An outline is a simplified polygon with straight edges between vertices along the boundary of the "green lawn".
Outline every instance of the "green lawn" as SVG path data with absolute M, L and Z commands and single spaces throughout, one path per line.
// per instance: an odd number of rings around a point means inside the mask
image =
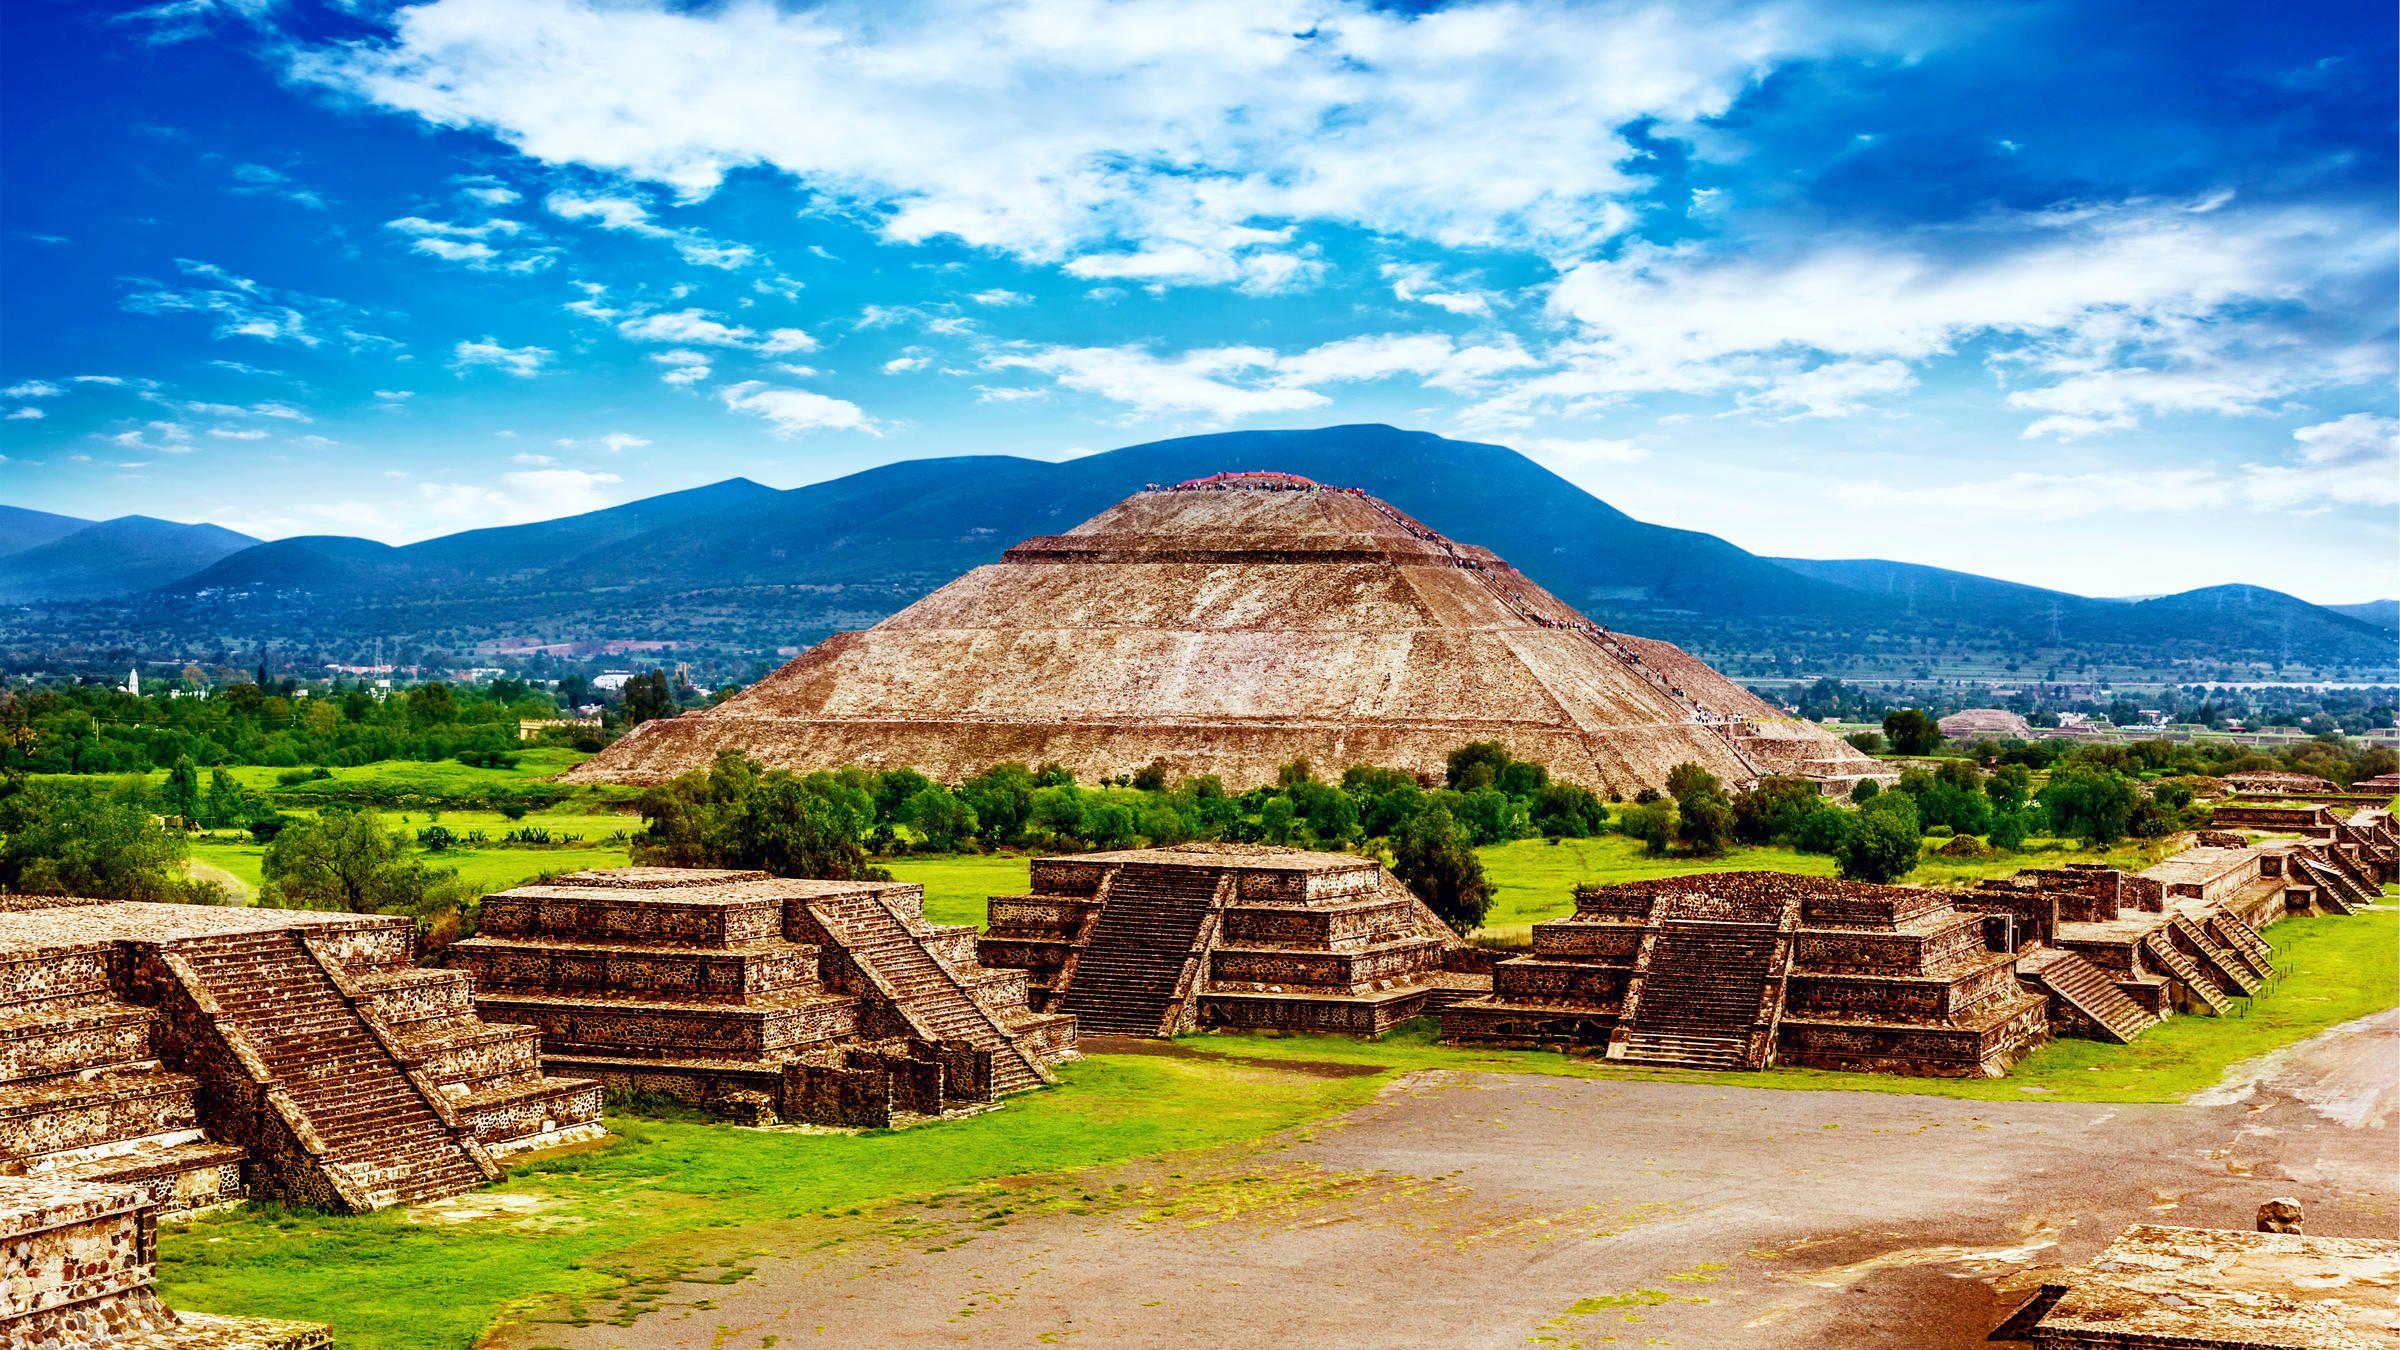
M 895 858 L 884 864 L 897 880 L 921 884 L 925 889 L 925 912 L 928 919 L 937 924 L 985 927 L 988 901 L 993 896 L 1026 894 L 1030 888 L 1030 858 L 1020 854 L 914 856 Z
M 1326 1035 L 1216 1034 L 1182 1041 L 1194 1056 L 1100 1055 L 1064 1068 L 1059 1089 L 1014 1099 L 1002 1112 L 900 1132 L 838 1134 L 745 1130 L 681 1120 L 611 1117 L 621 1138 L 608 1148 L 517 1168 L 506 1182 L 466 1199 L 473 1217 L 395 1214 L 332 1216 L 256 1205 L 161 1228 L 159 1281 L 169 1302 L 182 1308 L 330 1321 L 348 1347 L 467 1347 L 496 1319 L 606 1318 L 649 1306 L 677 1279 L 728 1279 L 757 1251 L 802 1251 L 835 1239 L 860 1208 L 919 1196 L 971 1199 L 987 1227 L 1024 1206 L 1109 1207 L 1130 1199 L 1058 1174 L 1161 1153 L 1254 1141 L 1361 1106 L 1396 1073 L 1421 1068 L 1706 1082 L 1760 1089 L 1844 1089 L 1990 1100 L 2173 1101 L 2218 1081 L 2232 1064 L 2400 1002 L 2400 980 L 2389 957 L 2400 934 L 2400 908 L 2383 907 L 2355 917 L 2287 920 L 2267 932 L 2288 977 L 2240 1018 L 2180 1017 L 2124 1047 L 2066 1040 L 2037 1053 L 2007 1079 L 1954 1081 L 1780 1069 L 1754 1074 L 1700 1074 L 1617 1068 L 1583 1056 L 1441 1047 L 1423 1022 L 1374 1043 Z M 937 1245 L 971 1238 L 971 1231 L 903 1227 L 903 1217 L 879 1231 Z M 1378 1071 L 1348 1078 L 1301 1070 L 1301 1064 L 1350 1063 Z M 1037 1176 L 1045 1185 L 996 1189 L 997 1180 Z
M 454 870 L 483 893 L 507 889 L 537 876 L 581 869 L 624 866 L 629 862 L 628 844 L 608 842 L 613 835 L 639 831 L 640 817 L 574 803 L 554 810 L 531 812 L 513 822 L 498 811 L 393 808 L 380 811 L 389 826 L 411 836 L 435 822 L 461 837 L 479 830 L 495 841 L 512 829 L 533 825 L 557 834 L 583 837 L 578 845 L 530 847 L 497 845 L 459 846 L 437 853 L 419 850 L 418 856 L 433 866 Z M 191 855 L 199 875 L 211 876 L 210 868 L 228 874 L 253 894 L 259 888 L 264 848 L 242 831 L 215 831 L 193 837 Z M 292 814 L 311 814 L 303 807 Z
M 494 1212 L 465 1222 L 417 1221 L 400 1212 L 339 1217 L 256 1206 L 161 1228 L 159 1290 L 177 1308 L 330 1322 L 344 1347 L 468 1347 L 504 1309 L 547 1308 L 556 1300 L 639 1288 L 706 1263 L 712 1234 L 726 1260 L 761 1249 L 804 1250 L 826 1230 L 803 1222 L 894 1199 L 1262 1137 L 1363 1104 L 1382 1083 L 1382 1075 L 1330 1078 L 1198 1058 L 1100 1056 L 1063 1068 L 1061 1088 L 1014 1099 L 1000 1112 L 903 1131 L 848 1135 L 750 1130 L 693 1122 L 611 1118 L 621 1139 L 610 1148 L 526 1166 L 470 1200 Z

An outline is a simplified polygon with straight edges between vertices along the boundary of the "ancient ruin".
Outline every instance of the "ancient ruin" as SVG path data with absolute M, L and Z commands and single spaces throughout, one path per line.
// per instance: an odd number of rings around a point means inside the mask
M 2246 796 L 2316 796 L 2336 793 L 2340 791 L 2335 785 L 2319 776 L 2296 772 L 2269 770 L 2251 770 L 2226 774 L 2223 781 L 2231 793 Z
M 1775 1064 L 1955 1077 L 2000 1075 L 2051 1035 L 2043 999 L 2020 987 L 2006 921 L 1954 906 L 1943 892 L 1756 872 L 1729 872 L 1578 889 L 1574 915 L 1533 925 L 1533 952 L 1497 964 L 1491 996 L 1455 1003 L 1440 1014 L 1445 1040 L 1597 1049 L 1621 1062 L 1686 1068 L 1757 1069 Z
M 2179 1350 L 2363 1350 L 2400 1344 L 2400 1241 L 2313 1236 L 2283 1231 L 2249 1232 L 2142 1224 L 2128 1228 L 2095 1260 L 2043 1285 L 1990 1339 L 2072 1347 L 2175 1347 Z
M 1075 1053 L 1075 1018 L 1028 1008 L 1024 973 L 976 965 L 976 930 L 927 924 L 921 887 L 907 884 L 776 879 L 762 872 L 638 867 L 581 872 L 486 897 L 478 935 L 451 948 L 452 965 L 474 974 L 477 1010 L 492 1022 L 539 1029 L 544 1067 L 627 1091 L 663 1093 L 739 1121 L 881 1127 L 989 1107 L 1007 1095 L 1055 1082 L 1052 1064 Z
M 415 927 L 403 917 L 12 896 L 0 918 L 0 1174 L 119 1185 L 172 1213 L 253 1196 L 354 1211 L 452 1196 L 500 1176 L 500 1157 L 598 1136 L 599 1086 L 543 1076 L 530 1031 L 477 1021 L 463 975 L 414 968 Z
M 261 1318 L 220 1317 L 170 1310 L 153 1291 L 157 1205 L 140 1188 L 0 1175 L 0 1344 L 16 1350 L 97 1350 L 118 1345 L 130 1350 L 325 1350 L 333 1344 L 327 1327 Z
M 1486 990 L 1475 951 L 1371 858 L 1258 845 L 1211 843 L 1039 859 L 1032 865 L 1032 895 L 993 898 L 980 952 L 985 964 L 1025 971 L 1035 1006 L 1072 1013 L 1088 1033 L 1159 1037 L 1202 1028 L 1272 1028 L 1377 1035 L 1458 996 Z
M 1659 788 L 1675 765 L 1695 761 L 1732 785 L 1770 774 L 1803 775 L 1844 793 L 1861 778 L 1897 776 L 1816 725 L 1788 717 L 1671 644 L 1610 632 L 1586 619 L 1487 550 L 1451 541 L 1378 499 L 1280 474 L 1233 474 L 1139 493 L 1064 534 L 1030 539 L 866 631 L 835 635 L 719 707 L 644 724 L 566 779 L 647 784 L 707 765 L 719 750 L 740 749 L 768 768 L 911 767 L 950 782 L 1000 762 L 1059 763 L 1089 781 L 1163 765 L 1171 775 L 1215 774 L 1236 790 L 1274 781 L 1278 766 L 1302 758 L 1326 772 L 1364 763 L 1438 776 L 1450 750 L 1486 738 L 1603 794 Z

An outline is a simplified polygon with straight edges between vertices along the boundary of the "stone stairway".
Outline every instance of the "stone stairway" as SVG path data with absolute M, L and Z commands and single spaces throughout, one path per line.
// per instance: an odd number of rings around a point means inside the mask
M 2101 1032 L 2101 1039 L 2124 1044 L 2162 1021 L 2123 992 L 2105 971 L 2078 953 L 2056 948 L 2040 948 L 2027 953 L 2019 962 L 2018 973 L 2050 996 L 2077 1010 Z
M 2264 982 L 2247 961 L 2231 953 L 2201 925 L 2186 915 L 2177 915 L 2169 924 L 2172 934 L 2181 940 L 2187 951 L 2223 988 L 2246 996 L 2255 994 Z
M 1639 973 L 1633 1021 L 1619 1042 L 1611 1046 L 1610 1057 L 1626 1062 L 1701 1069 L 1759 1069 L 1765 1063 L 1751 1048 L 1765 988 L 1784 973 L 1773 968 L 1778 954 L 1788 963 L 1790 950 L 1771 925 L 1671 920 L 1661 924 Z
M 2255 928 L 2228 911 L 2219 908 L 2206 916 L 2204 926 L 2228 953 L 2243 961 L 2262 982 L 2274 976 L 2272 947 Z
M 265 1065 L 267 1089 L 280 1089 L 325 1148 L 324 1164 L 369 1207 L 416 1203 L 458 1194 L 481 1185 L 492 1176 L 343 991 L 290 929 L 198 939 L 178 948 L 216 1007 L 221 1027 L 247 1044 Z
M 1061 1009 L 1076 1016 L 1082 1033 L 1157 1037 L 1171 1035 L 1190 990 L 1181 989 L 1184 973 L 1215 904 L 1222 877 L 1217 869 L 1152 866 L 1120 869 L 1109 883 L 1105 905 L 1092 925 L 1090 939 L 1079 955 Z
M 992 1055 L 992 1087 L 995 1096 L 1038 1088 L 1055 1081 L 1055 1076 L 1020 1045 L 996 1016 L 982 1005 L 958 976 L 927 952 L 922 939 L 879 895 L 866 894 L 823 901 L 812 909 L 854 961 L 893 992 L 897 1012 L 933 1040 L 966 1042 Z
M 2294 852 L 2292 860 L 2304 875 L 2316 885 L 2320 904 L 2338 914 L 2348 915 L 2373 902 L 2376 897 L 2341 869 L 2311 852 Z
M 2143 950 L 2213 1014 L 2221 1015 L 2231 1010 L 2232 1004 L 2224 989 L 2174 943 L 2164 929 L 2153 931 L 2143 939 Z

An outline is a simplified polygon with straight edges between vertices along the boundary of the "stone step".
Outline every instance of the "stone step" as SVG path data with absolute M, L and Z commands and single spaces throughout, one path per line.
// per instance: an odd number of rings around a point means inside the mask
M 2052 996 L 2070 1005 L 2101 1029 L 2102 1038 L 2124 1045 L 2160 1020 L 2123 992 L 2105 971 L 2077 953 L 2046 948 L 2040 960 L 2021 964 L 2020 969 Z

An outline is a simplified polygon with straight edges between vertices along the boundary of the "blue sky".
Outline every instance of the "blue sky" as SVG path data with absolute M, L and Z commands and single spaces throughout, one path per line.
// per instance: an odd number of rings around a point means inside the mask
M 2332 602 L 2400 594 L 2400 463 L 2394 462 L 2394 16 L 2363 5 L 1541 3 L 1380 6 L 1324 0 L 779 5 L 501 0 L 319 6 L 268 0 L 177 0 L 142 6 L 19 0 L 0 20 L 0 501 L 79 514 L 208 519 L 258 534 L 355 533 L 396 541 L 603 505 L 737 474 L 788 487 L 900 458 L 974 452 L 1058 457 L 1193 431 L 1379 420 L 1518 446 L 1626 511 L 1777 555 L 1896 557 L 2103 595 L 2245 580 Z

